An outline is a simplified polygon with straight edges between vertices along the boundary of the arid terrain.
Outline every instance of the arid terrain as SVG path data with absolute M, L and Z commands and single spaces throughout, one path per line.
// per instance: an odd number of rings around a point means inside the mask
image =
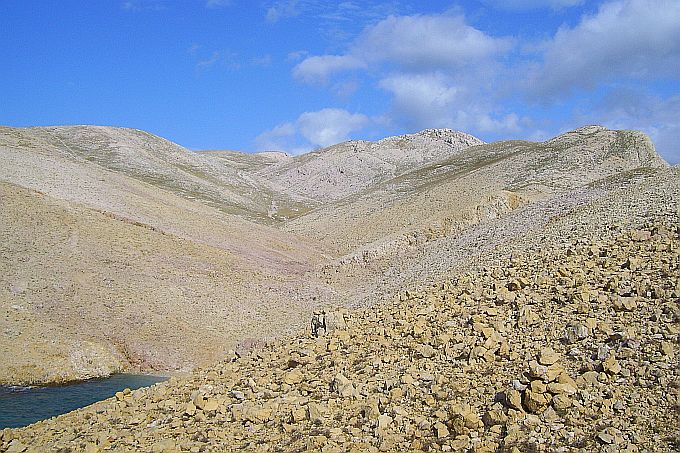
M 129 371 L 184 372 L 161 385 L 129 393 L 64 416 L 0 434 L 1 451 L 214 451 L 464 451 L 577 451 L 672 451 L 680 448 L 678 346 L 680 330 L 680 169 L 667 166 L 645 134 L 587 126 L 540 143 L 513 141 L 486 143 L 460 132 L 438 128 L 373 142 L 349 141 L 294 158 L 283 153 L 193 152 L 144 131 L 106 127 L 0 128 L 0 384 L 45 384 Z M 313 310 L 327 309 L 329 330 L 317 339 L 308 330 Z

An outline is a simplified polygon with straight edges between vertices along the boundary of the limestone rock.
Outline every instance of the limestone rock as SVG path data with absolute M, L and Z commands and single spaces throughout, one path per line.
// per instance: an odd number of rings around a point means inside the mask
M 618 361 L 613 353 L 608 356 L 608 357 L 602 364 L 603 370 L 608 373 L 613 374 L 619 374 L 622 368 Z
M 546 366 L 552 365 L 558 361 L 560 357 L 552 348 L 548 347 L 543 347 L 545 348 L 541 348 L 538 361 L 542 365 L 548 365 Z
M 5 451 L 7 453 L 21 453 L 27 450 L 28 446 L 16 439 L 15 439 L 10 442 L 9 441 L 9 445 Z
M 297 369 L 295 369 L 291 371 L 286 373 L 283 377 L 283 382 L 290 385 L 295 385 L 300 383 L 304 380 L 304 376 L 302 372 Z
M 438 439 L 442 439 L 448 437 L 450 433 L 448 428 L 445 424 L 441 422 L 437 422 L 434 426 L 436 433 Z

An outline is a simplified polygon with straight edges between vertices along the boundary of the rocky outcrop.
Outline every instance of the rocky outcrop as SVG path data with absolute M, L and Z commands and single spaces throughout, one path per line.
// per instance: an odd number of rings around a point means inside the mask
M 386 138 L 375 142 L 361 141 L 348 141 L 299 156 L 279 167 L 270 167 L 265 171 L 260 173 L 274 189 L 296 196 L 302 196 L 324 203 L 340 200 L 408 172 L 456 155 L 462 150 L 485 143 L 471 135 L 448 129 L 427 129 L 418 133 Z

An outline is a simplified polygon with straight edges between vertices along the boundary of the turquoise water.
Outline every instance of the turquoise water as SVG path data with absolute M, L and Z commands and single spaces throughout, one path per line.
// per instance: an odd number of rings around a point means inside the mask
M 8 427 L 20 427 L 83 407 L 112 396 L 118 391 L 128 388 L 133 390 L 142 387 L 149 386 L 167 379 L 162 377 L 145 375 L 119 374 L 107 378 L 90 380 L 61 386 L 28 388 L 12 388 L 0 386 L 0 429 Z

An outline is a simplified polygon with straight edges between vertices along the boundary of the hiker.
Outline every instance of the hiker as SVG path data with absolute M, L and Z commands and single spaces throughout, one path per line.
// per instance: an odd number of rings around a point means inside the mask
M 311 327 L 312 333 L 315 337 L 319 337 L 319 331 L 322 327 L 325 335 L 327 332 L 326 319 L 326 315 L 325 310 L 320 311 L 322 312 L 314 311 L 311 322 Z

